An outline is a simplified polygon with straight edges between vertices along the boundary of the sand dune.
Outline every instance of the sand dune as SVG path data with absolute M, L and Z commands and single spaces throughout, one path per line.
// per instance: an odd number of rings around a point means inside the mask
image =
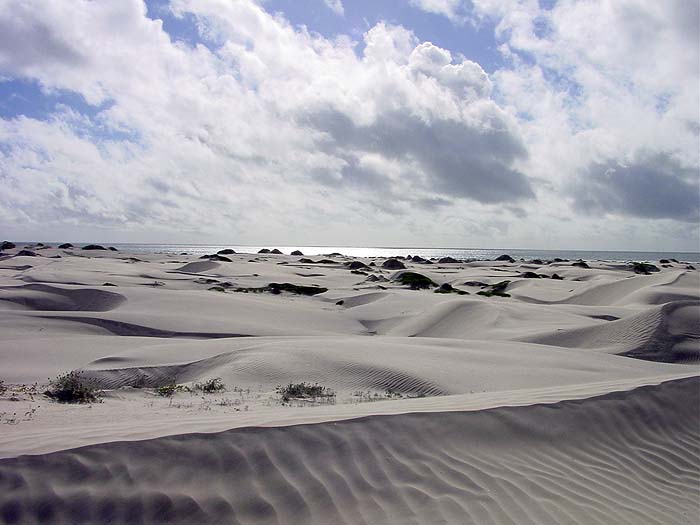
M 410 414 L 277 428 L 249 428 L 214 434 L 189 434 L 146 441 L 110 443 L 46 455 L 25 456 L 0 462 L 0 515 L 6 523 L 84 522 L 271 523 L 572 523 L 696 523 L 700 481 L 700 437 L 697 410 L 699 384 L 696 378 L 578 401 L 473 412 Z
M 672 264 L 651 275 L 635 275 L 626 264 L 596 260 L 585 269 L 568 263 L 480 262 L 426 265 L 405 261 L 408 270 L 423 274 L 439 285 L 447 283 L 469 295 L 409 289 L 392 279 L 396 272 L 382 268 L 383 259 L 362 259 L 365 275 L 351 272 L 345 263 L 361 259 L 334 255 L 334 264 L 299 263 L 298 257 L 230 254 L 231 262 L 202 261 L 193 256 L 139 255 L 45 249 L 40 257 L 8 257 L 0 260 L 0 378 L 9 388 L 0 398 L 0 522 L 371 523 L 699 523 L 700 441 L 699 359 L 700 350 L 700 272 Z M 48 378 L 73 369 L 105 391 L 101 404 L 68 405 L 52 402 L 40 394 Z M 282 401 L 275 387 L 292 382 L 317 382 L 335 393 L 328 399 Z M 286 292 L 270 293 L 270 282 L 328 288 L 312 297 Z M 219 377 L 228 390 L 209 395 L 195 389 L 193 383 Z M 505 280 L 505 296 L 486 296 L 476 293 Z M 161 397 L 154 388 L 171 384 L 182 386 L 172 397 Z

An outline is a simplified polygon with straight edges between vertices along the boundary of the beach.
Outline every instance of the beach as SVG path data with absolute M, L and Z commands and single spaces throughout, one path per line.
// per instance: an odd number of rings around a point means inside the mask
M 449 257 L 351 257 L 343 254 L 265 253 L 136 253 L 120 249 L 20 245 L 0 251 L 0 477 L 0 523 L 495 523 L 697 523 L 700 518 L 700 275 L 692 261 L 519 260 L 504 253 L 500 260 L 461 260 Z M 92 403 L 64 403 L 46 396 L 59 376 L 73 371 L 97 393 Z

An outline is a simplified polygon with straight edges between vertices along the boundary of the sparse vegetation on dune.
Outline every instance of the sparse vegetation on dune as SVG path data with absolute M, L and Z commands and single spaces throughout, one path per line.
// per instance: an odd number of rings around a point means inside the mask
M 334 391 L 329 388 L 316 383 L 310 383 L 302 382 L 300 383 L 290 383 L 285 386 L 279 386 L 276 388 L 276 392 L 281 398 L 282 402 L 287 402 L 291 400 L 311 400 L 335 398 L 336 395 Z
M 414 272 L 403 272 L 394 279 L 403 285 L 410 286 L 411 289 L 416 290 L 437 287 L 436 283 L 424 275 Z
M 510 294 L 506 293 L 505 291 L 510 283 L 509 279 L 490 286 L 488 290 L 484 290 L 477 292 L 477 295 L 480 295 L 488 297 L 496 296 L 501 297 L 510 297 Z
M 98 401 L 101 395 L 101 392 L 92 381 L 83 377 L 81 373 L 77 371 L 70 371 L 50 381 L 48 389 L 43 394 L 56 401 L 66 403 L 89 403 Z

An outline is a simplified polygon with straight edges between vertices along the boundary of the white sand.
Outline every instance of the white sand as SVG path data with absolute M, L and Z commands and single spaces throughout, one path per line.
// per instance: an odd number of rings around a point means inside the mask
M 10 387 L 0 400 L 0 522 L 30 522 L 337 523 L 698 523 L 700 503 L 700 273 L 675 263 L 651 275 L 636 275 L 620 263 L 590 262 L 590 270 L 561 263 L 539 266 L 527 263 L 405 264 L 440 284 L 449 283 L 470 295 L 442 294 L 403 287 L 392 280 L 398 272 L 381 269 L 382 258 L 367 272 L 383 279 L 374 283 L 344 267 L 345 257 L 334 257 L 338 264 L 300 264 L 297 256 L 229 254 L 233 262 L 209 262 L 190 256 L 137 256 L 122 253 L 47 249 L 38 257 L 5 257 L 0 260 L 0 377 Z M 88 405 L 59 404 L 41 395 L 48 378 L 76 368 L 106 391 L 102 402 Z M 275 386 L 299 381 L 318 382 L 336 391 L 335 403 L 301 402 L 281 405 Z M 185 385 L 220 376 L 228 391 L 214 394 L 178 392 L 172 399 L 157 396 L 153 388 L 172 382 Z M 237 287 L 261 287 L 273 282 L 323 286 L 329 291 L 313 296 L 233 292 Z M 493 284 L 509 279 L 508 297 L 483 297 L 471 281 Z M 564 280 L 521 278 L 524 271 L 563 276 Z M 207 289 L 231 282 L 224 292 Z

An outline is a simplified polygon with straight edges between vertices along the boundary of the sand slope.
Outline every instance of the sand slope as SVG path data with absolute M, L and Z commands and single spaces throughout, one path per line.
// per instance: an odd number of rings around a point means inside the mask
M 568 262 L 476 262 L 427 265 L 404 260 L 408 269 L 467 293 L 434 293 L 433 289 L 413 290 L 396 282 L 397 272 L 382 268 L 382 259 L 360 259 L 367 265 L 359 273 L 350 271 L 350 258 L 334 255 L 331 262 L 304 262 L 286 255 L 231 254 L 231 261 L 204 261 L 196 257 L 43 249 L 40 257 L 15 256 L 16 249 L 0 256 L 0 378 L 9 388 L 0 395 L 0 523 L 152 523 L 699 523 L 700 474 L 700 273 L 681 263 L 667 264 L 651 275 L 639 275 L 620 262 L 590 261 L 587 269 Z M 41 395 L 48 378 L 74 369 L 105 391 L 103 402 L 89 405 L 60 405 Z M 336 393 L 332 399 L 283 402 L 275 387 L 301 381 L 319 382 Z M 270 293 L 269 283 L 324 287 L 323 294 Z M 228 390 L 210 395 L 194 389 L 194 382 L 220 377 Z M 183 387 L 171 397 L 161 397 L 154 388 L 174 383 Z M 505 280 L 507 297 L 479 295 Z
M 46 455 L 21 457 L 0 462 L 0 517 L 7 523 L 83 522 L 258 523 L 476 523 L 541 523 L 697 523 L 700 492 L 700 417 L 697 411 L 700 383 L 696 378 L 578 401 L 461 413 L 411 414 L 277 428 L 250 428 L 209 435 L 188 434 L 147 441 L 104 444 Z

